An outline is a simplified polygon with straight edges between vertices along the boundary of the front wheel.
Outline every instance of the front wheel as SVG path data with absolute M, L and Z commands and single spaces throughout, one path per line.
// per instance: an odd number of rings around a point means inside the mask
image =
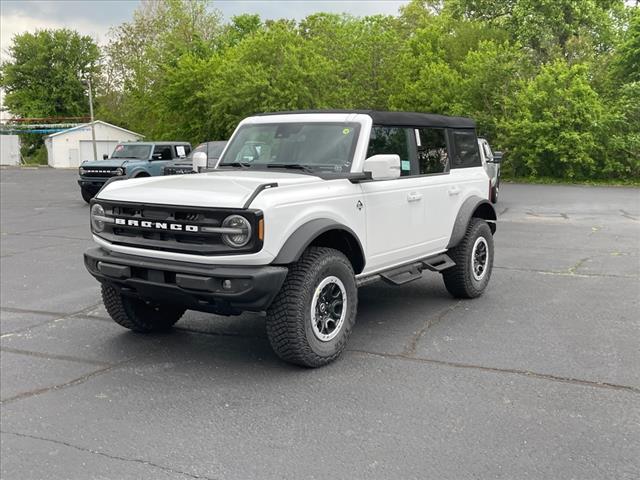
M 446 288 L 452 296 L 459 298 L 475 298 L 483 293 L 489 281 L 492 271 L 494 251 L 493 237 L 489 226 L 485 220 L 478 218 L 472 218 L 467 227 L 465 235 L 458 245 L 448 251 L 448 255 L 457 264 L 443 272 L 443 278 Z
M 185 309 L 178 306 L 150 303 L 140 299 L 123 295 L 118 289 L 111 285 L 107 284 L 102 284 L 102 294 L 103 302 L 107 311 L 113 320 L 120 325 L 131 330 L 142 333 L 147 333 L 166 330 L 170 328 L 181 318 L 185 311 Z
M 321 247 L 310 247 L 303 254 L 299 261 L 291 265 L 283 286 L 267 312 L 267 333 L 271 346 L 279 357 L 288 362 L 307 367 L 318 367 L 329 363 L 338 358 L 344 349 L 355 321 L 357 309 L 357 289 L 352 265 L 342 253 L 334 249 Z

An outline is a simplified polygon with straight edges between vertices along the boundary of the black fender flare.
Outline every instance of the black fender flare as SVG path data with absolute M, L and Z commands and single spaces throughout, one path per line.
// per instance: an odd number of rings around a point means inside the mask
M 271 264 L 280 265 L 284 265 L 289 264 L 298 260 L 306 248 L 317 238 L 324 233 L 333 230 L 342 230 L 351 236 L 357 243 L 363 262 L 362 268 L 365 260 L 364 250 L 360 240 L 353 230 L 346 226 L 333 220 L 325 218 L 320 218 L 306 222 L 294 231 L 285 242 Z
M 486 199 L 474 195 L 465 200 L 459 210 L 455 221 L 447 248 L 453 248 L 461 241 L 465 234 L 468 224 L 472 217 L 484 218 L 489 223 L 492 233 L 495 233 L 497 216 L 495 209 L 491 203 Z

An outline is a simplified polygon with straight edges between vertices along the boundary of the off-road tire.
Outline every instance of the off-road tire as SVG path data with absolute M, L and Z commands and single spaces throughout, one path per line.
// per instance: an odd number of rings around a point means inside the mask
M 356 319 L 357 305 L 357 290 L 354 272 L 351 264 L 344 254 L 334 249 L 322 247 L 311 247 L 306 250 L 298 261 L 290 265 L 289 270 L 283 285 L 267 312 L 266 326 L 268 338 L 273 349 L 280 358 L 287 362 L 307 367 L 319 367 L 334 361 L 343 351 Z M 346 315 L 336 337 L 327 341 L 320 340 L 314 333 L 311 310 L 314 295 L 321 282 L 332 276 L 337 277 L 343 284 L 346 294 Z
M 85 188 L 81 188 L 81 195 L 83 199 L 86 203 L 90 203 L 91 199 L 95 196 L 95 193 L 93 193 L 89 190 Z
M 146 333 L 169 330 L 184 314 L 185 309 L 177 306 L 169 305 L 158 305 L 149 304 L 142 300 L 124 295 L 116 288 L 108 284 L 102 284 L 102 298 L 107 311 L 113 320 L 120 325 L 136 332 Z
M 494 249 L 493 238 L 490 227 L 485 220 L 478 218 L 472 218 L 467 227 L 465 235 L 458 245 L 448 251 L 448 255 L 457 264 L 443 272 L 443 278 L 445 286 L 449 293 L 457 298 L 474 298 L 480 296 L 484 291 L 489 281 L 492 270 L 494 254 Z M 481 280 L 477 280 L 474 276 L 472 268 L 472 254 L 474 245 L 479 237 L 483 237 L 486 241 L 488 249 L 488 258 L 484 275 Z

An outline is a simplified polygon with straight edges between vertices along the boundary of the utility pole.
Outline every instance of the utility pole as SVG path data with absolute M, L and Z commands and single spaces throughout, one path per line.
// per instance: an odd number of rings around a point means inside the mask
M 91 77 L 88 75 L 87 79 L 89 95 L 90 118 L 92 135 L 93 153 L 94 161 L 98 160 L 97 159 L 97 149 L 95 133 L 94 116 L 93 108 L 92 91 Z

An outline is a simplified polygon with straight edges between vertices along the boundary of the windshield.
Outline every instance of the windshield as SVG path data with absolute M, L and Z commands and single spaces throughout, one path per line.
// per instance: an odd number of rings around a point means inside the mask
M 112 158 L 125 158 L 144 159 L 148 159 L 150 155 L 151 146 L 147 145 L 117 145 L 111 157 Z
M 328 123 L 310 122 L 306 123 L 258 124 L 241 126 L 231 141 L 221 160 L 220 166 L 239 166 L 257 168 L 278 168 L 299 167 L 316 171 L 339 172 L 349 172 L 361 125 L 354 123 Z
M 226 144 L 226 142 L 213 142 L 209 144 L 209 157 L 212 158 L 219 158 Z

